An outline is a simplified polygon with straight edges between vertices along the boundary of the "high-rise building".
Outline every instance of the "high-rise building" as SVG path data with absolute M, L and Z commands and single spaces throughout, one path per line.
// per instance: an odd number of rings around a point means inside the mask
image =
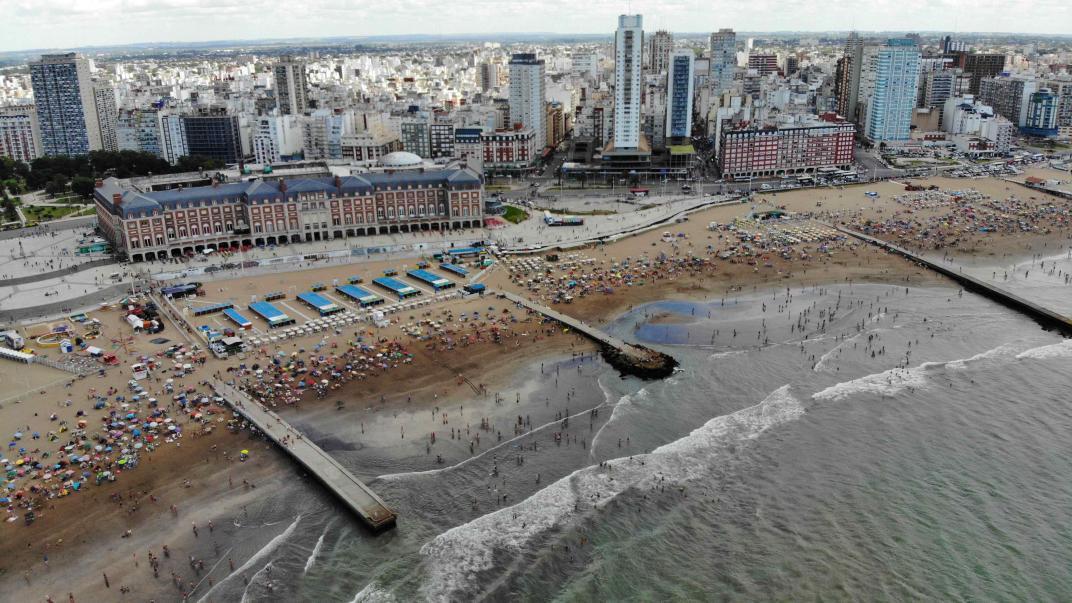
M 641 15 L 621 15 L 615 37 L 615 83 L 614 130 L 613 144 L 616 149 L 638 149 L 641 145 L 640 123 L 641 115 L 641 72 L 643 41 L 643 24 Z
M 103 81 L 95 81 L 93 85 L 94 99 L 97 115 L 102 147 L 106 151 L 117 151 L 118 147 L 116 130 L 117 122 L 117 112 L 115 90 L 110 83 Z
M 454 157 L 455 151 L 454 147 L 455 141 L 455 124 L 448 120 L 437 120 L 429 126 L 429 146 L 430 158 L 435 159 L 442 159 Z
M 980 84 L 980 91 L 979 98 L 981 102 L 994 108 L 996 112 L 1010 121 L 1018 127 L 1022 128 L 1027 125 L 1027 115 L 1029 102 L 1032 94 L 1038 90 L 1038 83 L 1032 79 L 1017 77 L 996 77 L 984 79 Z
M 921 84 L 924 88 L 923 107 L 934 108 L 944 107 L 946 100 L 954 96 L 955 92 L 957 73 L 952 70 L 943 70 L 941 71 L 934 71 L 927 73 L 925 77 L 921 79 Z
M 1005 54 L 996 54 L 972 53 L 961 51 L 952 53 L 955 66 L 970 74 L 969 94 L 978 95 L 980 91 L 981 83 L 983 79 L 995 77 L 1003 72 L 1005 64 Z
M 771 54 L 763 54 L 753 53 L 748 55 L 748 68 L 756 70 L 761 77 L 778 71 L 778 62 L 777 55 Z
M 966 42 L 952 39 L 954 38 L 948 35 L 944 37 L 942 44 L 942 49 L 944 53 L 952 53 L 960 51 L 966 51 L 968 48 Z
M 736 35 L 732 29 L 724 28 L 710 34 L 710 83 L 717 94 L 731 87 L 737 67 L 736 48 Z
M 690 50 L 680 50 L 672 53 L 670 58 L 667 79 L 667 94 L 665 134 L 667 138 L 691 138 L 693 105 L 693 81 L 694 53 Z
M 161 113 L 160 117 L 161 149 L 164 159 L 172 164 L 176 164 L 180 158 L 191 154 L 187 140 L 185 122 L 183 116 L 176 114 Z
M 572 60 L 572 68 L 573 72 L 582 77 L 594 79 L 599 75 L 599 55 L 595 52 L 585 52 L 573 55 Z
M 305 62 L 285 54 L 273 69 L 275 78 L 277 105 L 282 115 L 300 115 L 305 113 L 309 110 L 308 95 L 308 85 Z
M 102 150 L 102 144 L 93 87 L 90 77 L 88 61 L 77 53 L 41 55 L 41 59 L 30 63 L 31 80 L 41 137 L 41 155 L 84 155 L 93 150 Z
M 787 77 L 798 72 L 800 68 L 800 59 L 796 54 L 791 54 L 785 57 L 785 66 L 784 73 Z
M 303 141 L 300 121 L 303 117 L 292 115 L 266 115 L 257 117 L 254 123 L 252 137 L 254 162 L 261 165 L 277 163 L 288 159 L 298 154 L 303 149 Z
M 1064 79 L 1058 80 L 1049 80 L 1043 83 L 1048 88 L 1058 97 L 1058 106 L 1057 123 L 1059 128 L 1065 128 L 1072 127 L 1072 80 Z
M 874 63 L 874 84 L 868 99 L 865 136 L 873 142 L 909 140 L 912 117 L 915 108 L 920 65 L 920 50 L 913 40 L 906 38 L 891 39 L 877 51 Z
M 342 159 L 342 140 L 344 132 L 344 121 L 343 116 L 326 109 L 319 109 L 304 118 L 302 125 L 302 146 L 305 159 Z
M 1026 135 L 1042 137 L 1053 137 L 1058 135 L 1058 97 L 1049 88 L 1042 88 L 1029 97 L 1026 120 L 1023 130 Z
M 838 64 L 839 71 L 837 75 L 838 81 L 836 88 L 838 113 L 851 121 L 858 122 L 858 108 L 862 71 L 864 60 L 864 44 L 856 32 L 851 32 L 846 42 L 842 59 Z
M 543 60 L 530 53 L 513 54 L 509 62 L 510 80 L 509 92 L 510 128 L 532 128 L 541 149 L 546 138 L 546 108 L 545 65 Z
M 668 68 L 670 59 L 670 55 L 673 49 L 673 36 L 670 32 L 663 30 L 659 30 L 649 39 L 648 50 L 648 62 L 650 71 L 657 74 L 665 72 Z
M 425 159 L 431 159 L 431 153 L 430 126 L 427 119 L 416 118 L 405 121 L 401 123 L 401 141 L 404 150 L 417 155 Z
M 15 160 L 29 163 L 40 156 L 40 134 L 38 130 L 36 108 L 32 105 L 17 105 L 0 107 L 0 157 L 8 157 Z
M 118 150 L 123 151 L 128 150 L 150 153 L 164 158 L 160 115 L 160 110 L 153 108 L 149 109 L 125 109 L 118 112 L 116 132 Z
M 482 92 L 487 92 L 497 87 L 499 78 L 499 65 L 491 62 L 482 62 L 477 69 L 477 82 Z
M 182 117 L 188 151 L 188 155 L 204 156 L 233 164 L 243 159 L 239 119 L 238 115 L 231 115 L 223 108 L 209 108 Z

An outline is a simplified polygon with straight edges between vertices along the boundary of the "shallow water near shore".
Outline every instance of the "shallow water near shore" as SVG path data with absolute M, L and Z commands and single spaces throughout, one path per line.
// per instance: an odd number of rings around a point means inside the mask
M 948 288 L 908 289 L 878 284 L 754 292 L 735 298 L 655 303 L 633 309 L 609 325 L 614 333 L 673 353 L 682 369 L 668 380 L 647 383 L 621 379 L 598 360 L 577 358 L 530 366 L 503 390 L 500 404 L 489 394 L 448 410 L 448 424 L 427 409 L 327 408 L 294 416 L 295 422 L 380 493 L 401 514 L 397 529 L 373 538 L 332 502 L 296 481 L 243 521 L 265 525 L 244 547 L 247 568 L 210 590 L 206 600 L 492 600 L 777 599 L 1058 599 L 1072 588 L 1072 486 L 1067 443 L 1072 421 L 1067 405 L 1072 344 L 992 302 Z M 471 455 L 467 442 L 485 416 L 494 425 Z M 650 324 L 646 318 L 675 314 L 673 323 Z M 449 428 L 464 429 L 469 422 L 470 434 L 450 440 Z M 520 414 L 525 430 L 517 438 L 511 428 Z

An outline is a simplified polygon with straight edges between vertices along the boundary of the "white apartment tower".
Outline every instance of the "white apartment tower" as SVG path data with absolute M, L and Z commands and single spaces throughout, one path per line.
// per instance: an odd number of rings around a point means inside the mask
M 297 60 L 290 56 L 284 55 L 274 67 L 277 105 L 282 115 L 302 115 L 308 111 L 308 85 L 305 62 Z
M 535 138 L 541 146 L 546 139 L 546 108 L 545 65 L 544 60 L 536 58 L 536 54 L 526 53 L 513 54 L 509 63 L 509 97 L 510 129 L 518 125 L 524 128 L 532 128 L 535 133 Z
M 636 149 L 640 147 L 641 93 L 641 74 L 643 47 L 643 27 L 641 15 L 620 15 L 618 28 L 615 37 L 615 66 L 614 145 L 615 149 Z
M 737 66 L 736 45 L 736 34 L 732 29 L 724 28 L 717 32 L 713 32 L 710 36 L 710 82 L 715 91 L 719 93 L 731 87 Z

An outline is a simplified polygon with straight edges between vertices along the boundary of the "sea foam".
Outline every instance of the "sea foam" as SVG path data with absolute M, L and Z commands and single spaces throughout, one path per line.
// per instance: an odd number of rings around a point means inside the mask
M 602 507 L 626 490 L 650 488 L 662 480 L 677 484 L 709 475 L 713 460 L 719 458 L 732 445 L 755 438 L 772 427 L 795 419 L 804 413 L 804 407 L 789 392 L 789 386 L 785 385 L 772 393 L 759 404 L 712 419 L 686 436 L 643 455 L 609 461 L 611 469 L 595 466 L 582 468 L 556 481 L 517 504 L 488 514 L 444 532 L 422 547 L 421 554 L 427 557 L 427 579 L 423 586 L 423 593 L 428 600 L 447 601 L 461 598 L 477 584 L 481 573 L 494 568 L 494 554 L 498 551 L 517 553 L 538 536 L 562 525 L 591 508 Z

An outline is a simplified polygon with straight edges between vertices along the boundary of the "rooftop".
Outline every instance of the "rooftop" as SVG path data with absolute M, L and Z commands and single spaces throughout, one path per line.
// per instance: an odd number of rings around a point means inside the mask
M 105 179 L 95 190 L 95 198 L 111 213 L 120 214 L 125 218 L 143 212 L 151 213 L 158 210 L 190 207 L 197 203 L 203 203 L 297 200 L 300 194 L 315 193 L 346 195 L 362 195 L 404 186 L 445 186 L 453 188 L 475 188 L 483 184 L 480 175 L 467 168 L 449 168 L 437 170 L 415 170 L 393 171 L 338 177 L 302 178 L 246 181 L 158 191 L 141 192 L 114 178 Z M 118 206 L 114 203 L 115 195 L 121 196 Z

